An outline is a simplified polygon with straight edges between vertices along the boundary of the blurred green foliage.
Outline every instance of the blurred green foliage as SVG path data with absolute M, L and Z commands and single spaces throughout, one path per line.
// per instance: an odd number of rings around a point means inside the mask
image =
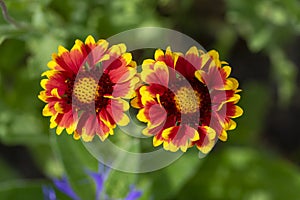
M 0 158 L 0 199 L 42 199 L 42 184 L 51 184 L 51 178 L 67 175 L 73 188 L 82 199 L 92 199 L 95 187 L 92 181 L 85 173 L 84 169 L 97 170 L 97 162 L 82 145 L 65 133 L 60 136 L 49 130 L 49 120 L 40 115 L 44 104 L 38 100 L 40 74 L 47 69 L 47 63 L 51 58 L 51 54 L 57 51 L 58 44 L 71 48 L 76 38 L 83 40 L 89 33 L 98 38 L 106 38 L 131 28 L 147 26 L 158 26 L 172 28 L 178 24 L 176 20 L 184 19 L 185 24 L 178 29 L 197 30 L 197 24 L 190 23 L 195 13 L 189 13 L 195 4 L 206 4 L 208 1 L 185 1 L 157 0 L 153 1 L 95 0 L 78 1 L 68 0 L 63 1 L 55 0 L 11 0 L 5 2 L 10 14 L 18 24 L 18 27 L 0 18 L 0 143 L 8 146 L 21 145 L 28 149 L 36 165 L 45 176 L 39 180 L 26 179 L 19 171 L 3 158 Z M 120 197 L 125 195 L 131 183 L 135 183 L 143 192 L 142 199 L 245 199 L 249 200 L 299 199 L 300 176 L 299 168 L 265 147 L 261 140 L 260 135 L 264 127 L 265 119 L 271 97 L 270 89 L 265 82 L 248 81 L 242 85 L 243 90 L 241 104 L 245 112 L 244 116 L 238 120 L 238 129 L 229 133 L 229 141 L 225 143 L 219 142 L 213 152 L 203 159 L 198 159 L 196 150 L 191 150 L 170 166 L 158 171 L 144 174 L 131 174 L 113 171 L 106 182 L 109 194 L 115 197 Z M 260 0 L 246 1 L 226 0 L 224 10 L 226 19 L 220 18 L 209 21 L 211 29 L 208 29 L 209 34 L 215 34 L 216 45 L 221 53 L 228 55 L 236 40 L 241 36 L 247 43 L 252 52 L 263 52 L 271 61 L 270 77 L 277 82 L 281 105 L 287 105 L 297 89 L 296 80 L 298 69 L 285 52 L 286 43 L 293 42 L 300 31 L 300 3 L 296 0 Z M 59 199 L 69 199 L 57 191 Z M 219 33 L 212 31 L 219 29 Z
M 229 22 L 233 24 L 238 33 L 246 40 L 250 49 L 254 52 L 263 51 L 269 56 L 272 63 L 272 76 L 275 81 L 279 83 L 278 88 L 280 100 L 280 105 L 285 105 L 289 103 L 296 89 L 296 76 L 298 72 L 294 63 L 289 60 L 284 49 L 287 42 L 293 42 L 296 36 L 300 34 L 300 2 L 295 0 L 288 0 L 284 1 L 276 0 L 265 0 L 243 1 L 227 0 L 227 17 Z

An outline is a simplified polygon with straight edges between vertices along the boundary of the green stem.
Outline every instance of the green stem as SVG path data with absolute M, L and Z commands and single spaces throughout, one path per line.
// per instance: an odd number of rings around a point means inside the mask
M 0 0 L 0 5 L 2 12 L 3 17 L 8 23 L 13 25 L 17 28 L 22 28 L 20 24 L 19 24 L 11 17 L 10 16 L 8 13 L 8 12 L 5 2 L 2 0 Z

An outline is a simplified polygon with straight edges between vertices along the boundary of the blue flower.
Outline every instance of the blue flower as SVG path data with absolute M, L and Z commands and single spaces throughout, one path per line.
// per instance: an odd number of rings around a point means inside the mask
M 98 174 L 97 172 L 87 171 L 87 173 L 94 181 L 96 185 L 96 200 L 99 200 L 103 190 L 104 184 L 110 172 L 110 168 L 105 166 L 106 165 L 100 164 L 99 165 Z
M 100 200 L 104 199 L 106 200 L 110 200 L 111 198 L 103 192 L 104 186 L 104 184 L 107 179 L 110 172 L 110 168 L 105 166 L 104 165 L 100 163 L 98 172 L 87 171 L 87 173 L 94 181 L 96 185 L 96 189 L 95 200 Z M 61 180 L 57 179 L 53 180 L 55 187 L 60 191 L 65 194 L 73 200 L 80 200 L 80 199 L 71 187 L 70 183 L 68 182 L 67 177 L 63 177 Z M 131 185 L 129 191 L 127 195 L 123 200 L 136 200 L 142 196 L 142 192 L 136 189 L 134 185 Z M 44 200 L 57 200 L 55 192 L 51 187 L 47 186 L 43 186 L 43 188 Z
M 80 200 L 80 199 L 72 189 L 67 179 L 67 177 L 63 177 L 61 180 L 57 179 L 55 179 L 53 180 L 54 184 L 58 190 L 59 190 L 71 198 L 71 199 L 76 200 Z
M 48 186 L 44 186 L 42 187 L 44 196 L 44 200 L 56 200 L 56 195 L 54 190 L 52 190 L 54 189 Z
M 138 190 L 137 191 L 133 185 L 130 187 L 130 191 L 127 196 L 124 200 L 133 200 L 137 199 L 142 196 L 142 192 Z

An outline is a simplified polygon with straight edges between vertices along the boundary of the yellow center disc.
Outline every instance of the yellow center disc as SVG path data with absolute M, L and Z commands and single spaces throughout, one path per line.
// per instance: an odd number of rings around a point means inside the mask
M 83 103 L 90 103 L 94 101 L 95 99 L 96 92 L 97 86 L 97 82 L 91 77 L 85 77 L 76 81 L 73 89 L 73 93 L 78 100 Z
M 181 87 L 175 94 L 174 101 L 175 99 L 176 106 L 179 111 L 184 114 L 191 113 L 196 113 L 199 108 L 200 104 L 200 100 L 201 100 L 198 93 L 192 89 L 190 88 L 185 87 Z

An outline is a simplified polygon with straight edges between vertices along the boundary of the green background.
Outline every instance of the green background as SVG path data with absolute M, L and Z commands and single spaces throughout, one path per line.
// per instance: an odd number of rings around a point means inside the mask
M 126 30 L 139 27 L 154 26 L 169 28 L 179 31 L 193 38 L 208 50 L 217 49 L 221 55 L 221 59 L 229 62 L 232 67 L 232 76 L 238 79 L 242 89 L 240 105 L 244 111 L 243 116 L 237 119 L 238 126 L 236 130 L 230 131 L 228 143 L 218 142 L 213 151 L 206 158 L 198 159 L 197 149 L 192 149 L 171 165 L 158 171 L 142 174 L 134 174 L 112 171 L 106 183 L 107 192 L 114 198 L 120 198 L 126 195 L 131 184 L 143 191 L 142 199 L 228 199 L 247 200 L 300 199 L 300 134 L 299 130 L 300 110 L 299 74 L 300 58 L 300 3 L 296 0 L 214 0 L 156 0 L 152 1 L 134 0 L 129 1 L 119 0 L 64 0 L 5 0 L 9 14 L 17 23 L 9 23 L 0 16 L 0 195 L 0 199 L 43 199 L 42 185 L 52 185 L 51 179 L 67 175 L 73 188 L 82 199 L 94 199 L 95 187 L 91 179 L 85 173 L 86 168 L 96 172 L 98 163 L 87 151 L 81 142 L 75 141 L 64 132 L 61 136 L 56 136 L 53 130 L 49 132 L 49 119 L 42 116 L 41 111 L 44 105 L 37 97 L 40 90 L 40 74 L 47 69 L 47 62 L 51 60 L 51 54 L 57 51 L 58 44 L 70 49 L 76 39 L 84 40 L 89 33 L 97 39 L 109 37 Z M 142 55 L 133 52 L 134 59 L 141 63 L 143 55 L 152 57 L 154 50 L 147 54 Z M 69 199 L 65 195 L 56 190 L 59 199 Z M 123 142 L 129 138 L 119 138 Z M 135 142 L 135 148 L 141 148 Z

